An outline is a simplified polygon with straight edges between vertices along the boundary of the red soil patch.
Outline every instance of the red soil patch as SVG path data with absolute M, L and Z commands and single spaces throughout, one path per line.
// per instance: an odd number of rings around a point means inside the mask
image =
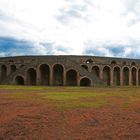
M 69 110 L 59 111 L 49 104 L 49 102 L 41 103 L 40 102 L 36 103 L 32 101 L 20 100 L 13 100 L 9 98 L 4 98 L 1 94 L 0 99 L 0 140 L 140 140 L 140 103 L 132 106 L 126 109 L 122 109 L 119 105 L 113 106 L 108 106 L 100 108 L 73 109 Z M 117 100 L 114 101 L 117 102 Z

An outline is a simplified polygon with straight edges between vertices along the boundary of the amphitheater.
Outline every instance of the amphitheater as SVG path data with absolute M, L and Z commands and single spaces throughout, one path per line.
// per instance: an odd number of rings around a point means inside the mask
M 132 85 L 136 86 L 140 85 L 140 60 L 136 59 L 116 58 L 107 57 L 87 56 L 75 56 L 71 55 L 67 56 L 58 56 L 27 56 L 5 57 L 0 57 L 0 85 L 35 85 L 58 86 L 130 86 Z

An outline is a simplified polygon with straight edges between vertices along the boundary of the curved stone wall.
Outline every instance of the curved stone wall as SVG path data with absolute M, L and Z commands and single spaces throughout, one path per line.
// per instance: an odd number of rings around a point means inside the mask
M 113 86 L 123 86 L 140 85 L 140 60 L 136 59 L 111 58 L 107 57 L 84 56 L 19 56 L 15 57 L 6 57 L 0 58 L 0 84 L 6 84 L 29 85 L 35 85 L 58 86 L 106 86 L 104 85 Z

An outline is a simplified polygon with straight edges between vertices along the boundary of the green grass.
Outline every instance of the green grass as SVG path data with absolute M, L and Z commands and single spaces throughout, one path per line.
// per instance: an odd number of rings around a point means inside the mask
M 115 104 L 116 103 L 112 101 L 112 99 L 121 100 L 123 101 L 121 107 L 123 108 L 127 108 L 131 105 L 135 103 L 140 102 L 140 87 L 91 87 L 87 88 L 81 87 L 55 87 L 35 86 L 5 86 L 1 85 L 0 88 L 1 93 L 2 91 L 7 93 L 1 94 L 0 93 L 0 98 L 2 94 L 4 98 L 9 98 L 13 100 L 28 100 L 36 102 L 41 102 L 45 103 L 47 101 L 57 108 L 63 109 L 80 108 L 102 107 L 109 105 Z

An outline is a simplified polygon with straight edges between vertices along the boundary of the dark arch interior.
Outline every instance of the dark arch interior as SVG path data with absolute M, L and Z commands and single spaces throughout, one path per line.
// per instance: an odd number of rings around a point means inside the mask
M 126 66 L 123 70 L 123 85 L 129 85 L 129 70 Z
M 107 83 L 107 85 L 110 85 L 110 68 L 107 66 L 105 66 L 103 70 L 103 78 Z
M 16 66 L 15 65 L 11 65 L 11 73 L 15 72 L 16 70 Z
M 49 85 L 49 84 L 50 70 L 48 65 L 44 64 L 43 63 L 40 67 L 40 84 L 43 85 Z
M 136 68 L 132 68 L 132 85 L 136 85 Z
M 67 86 L 76 86 L 77 84 L 77 72 L 74 70 L 69 70 L 66 74 L 66 82 Z
M 1 81 L 2 81 L 6 78 L 7 74 L 7 67 L 4 65 L 2 65 L 1 68 Z
M 114 70 L 113 77 L 113 81 L 114 85 L 120 85 L 120 68 L 119 67 L 115 67 Z
M 91 59 L 89 59 L 85 62 L 88 64 L 92 64 L 93 62 L 93 60 Z
M 99 67 L 98 66 L 94 66 L 92 69 L 92 71 L 95 75 L 99 77 Z
M 82 67 L 87 70 L 88 70 L 88 66 L 86 65 L 81 65 L 81 67 Z
M 22 76 L 17 76 L 15 79 L 16 86 L 17 85 L 24 85 L 24 80 Z
M 53 68 L 53 82 L 54 86 L 63 86 L 63 69 L 62 65 L 58 64 L 56 64 Z
M 91 86 L 91 80 L 87 78 L 84 78 L 80 80 L 80 86 Z
M 131 65 L 134 66 L 137 64 L 134 62 L 133 61 Z
M 37 73 L 36 75 L 36 70 L 32 68 L 29 68 L 27 72 L 27 84 L 30 85 L 36 85 L 36 77 Z
M 116 61 L 112 61 L 111 63 L 112 65 L 116 65 L 118 63 Z

